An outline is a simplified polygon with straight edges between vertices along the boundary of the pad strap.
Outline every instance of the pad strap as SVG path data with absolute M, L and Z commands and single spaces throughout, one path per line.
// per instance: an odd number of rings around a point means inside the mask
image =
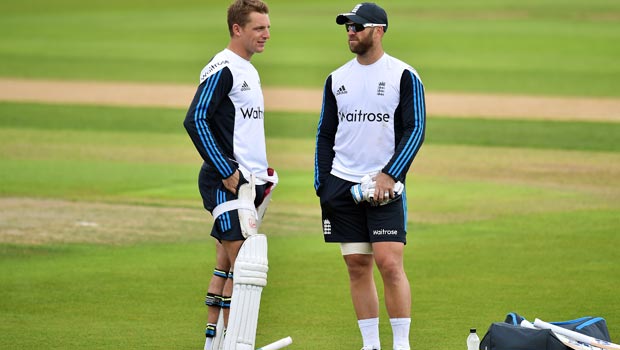
M 217 206 L 213 209 L 212 214 L 215 221 L 220 215 L 226 212 L 234 210 L 239 210 L 239 209 L 251 211 L 256 213 L 256 209 L 253 202 L 254 201 L 237 199 L 235 200 L 227 201 Z
M 231 305 L 231 296 L 223 296 L 222 299 L 221 308 L 224 309 L 229 309 Z
M 208 338 L 212 338 L 216 336 L 217 332 L 217 328 L 216 324 L 208 323 L 205 330 L 205 336 Z
M 217 206 L 213 209 L 212 213 L 214 220 L 224 213 L 233 210 L 240 210 L 238 209 L 247 210 L 253 212 L 255 217 L 260 220 L 262 218 L 257 211 L 257 209 L 254 205 L 253 198 L 252 200 L 242 199 L 237 199 L 235 200 L 227 201 Z M 255 177 L 258 179 L 270 184 L 266 192 L 264 197 L 267 197 L 270 193 L 276 186 L 279 180 L 277 173 L 274 169 L 270 168 L 268 170 L 268 175 L 264 177 Z M 261 211 L 263 216 L 266 208 Z M 255 176 L 253 173 L 250 177 L 251 178 Z M 242 167 L 240 164 L 239 166 L 241 169 Z
M 222 307 L 223 301 L 223 297 L 220 295 L 212 293 L 207 293 L 206 297 L 205 298 L 205 305 L 211 307 L 218 307 L 218 308 Z
M 224 270 L 220 270 L 216 268 L 215 267 L 213 274 L 215 276 L 222 278 L 228 278 L 228 276 L 227 272 L 223 271 Z

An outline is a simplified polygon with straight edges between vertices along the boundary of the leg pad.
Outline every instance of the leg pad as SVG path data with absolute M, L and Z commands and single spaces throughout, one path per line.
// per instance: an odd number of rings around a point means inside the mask
M 267 240 L 265 235 L 257 234 L 248 237 L 242 246 L 235 262 L 234 273 L 234 280 L 230 315 L 226 335 L 224 341 L 224 350 L 254 350 L 261 295 L 263 287 L 267 284 L 268 261 L 267 256 Z

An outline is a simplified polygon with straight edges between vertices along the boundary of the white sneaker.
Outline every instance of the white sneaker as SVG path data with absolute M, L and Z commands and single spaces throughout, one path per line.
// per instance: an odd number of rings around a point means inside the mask
M 360 349 L 362 350 L 380 350 L 382 349 L 371 346 L 365 346 Z
M 399 347 L 394 347 L 394 350 L 410 350 L 410 347 L 409 347 L 397 346 Z

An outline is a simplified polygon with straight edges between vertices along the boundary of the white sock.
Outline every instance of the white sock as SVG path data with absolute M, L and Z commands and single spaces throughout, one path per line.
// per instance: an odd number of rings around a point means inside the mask
M 395 349 L 399 347 L 406 350 L 410 349 L 409 342 L 409 332 L 410 330 L 411 318 L 391 318 L 390 321 L 392 327 L 393 337 L 393 345 Z
M 370 319 L 358 320 L 358 326 L 359 326 L 363 341 L 363 346 L 371 346 L 377 349 L 380 349 L 379 328 L 379 318 L 372 318 Z

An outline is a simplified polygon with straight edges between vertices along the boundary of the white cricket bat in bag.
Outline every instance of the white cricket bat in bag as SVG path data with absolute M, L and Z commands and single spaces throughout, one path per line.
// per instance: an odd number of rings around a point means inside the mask
M 555 332 L 551 330 L 556 337 L 563 343 L 570 348 L 577 350 L 601 350 L 601 348 L 585 343 L 576 340 Z M 538 327 L 533 324 L 527 320 L 523 320 L 520 324 L 523 328 L 539 329 L 543 329 Z
M 539 319 L 535 319 L 534 326 L 539 328 L 550 329 L 557 334 L 561 334 L 569 338 L 571 338 L 580 342 L 586 343 L 602 349 L 613 350 L 620 350 L 620 345 L 603 340 L 592 337 L 573 331 L 545 322 Z

